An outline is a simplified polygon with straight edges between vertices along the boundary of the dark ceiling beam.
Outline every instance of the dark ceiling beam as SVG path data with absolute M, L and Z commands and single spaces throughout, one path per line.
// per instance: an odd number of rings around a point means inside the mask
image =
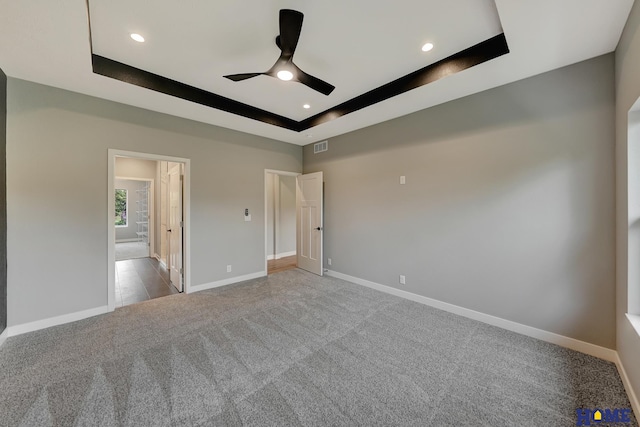
M 303 131 L 375 104 L 430 83 L 509 53 L 507 42 L 504 33 L 496 36 L 423 68 L 363 94 L 299 122 L 299 131 Z
M 131 66 L 96 54 L 92 54 L 93 72 L 108 77 L 196 103 L 273 125 L 293 130 L 299 126 L 299 122 L 216 94 L 149 72 Z
M 122 81 L 206 106 L 294 131 L 300 132 L 330 121 L 414 89 L 475 66 L 509 53 L 508 45 L 504 34 L 500 34 L 439 61 L 404 76 L 301 121 L 298 121 L 246 104 L 155 74 L 92 53 L 93 72 Z

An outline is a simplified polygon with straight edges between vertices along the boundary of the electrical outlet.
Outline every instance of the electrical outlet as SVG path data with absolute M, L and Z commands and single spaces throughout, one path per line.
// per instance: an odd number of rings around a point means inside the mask
M 227 265 L 227 270 L 228 274 L 230 272 L 232 272 L 232 265 Z
M 331 266 L 332 265 L 332 261 L 331 258 L 328 258 L 327 262 L 328 260 L 328 265 Z
M 403 285 L 407 284 L 406 283 L 406 280 L 405 275 L 400 275 L 399 278 L 399 283 Z

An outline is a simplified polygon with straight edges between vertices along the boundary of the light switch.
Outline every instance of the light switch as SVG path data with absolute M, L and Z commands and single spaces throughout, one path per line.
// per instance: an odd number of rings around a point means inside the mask
M 406 184 L 406 181 L 405 176 L 400 176 L 400 184 L 402 185 Z
M 247 214 L 249 215 L 245 215 L 245 217 L 244 217 L 246 222 L 252 221 L 251 220 L 251 214 Z

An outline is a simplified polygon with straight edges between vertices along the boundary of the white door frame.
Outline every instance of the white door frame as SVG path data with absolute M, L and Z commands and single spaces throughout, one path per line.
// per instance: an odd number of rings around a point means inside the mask
M 137 181 L 150 182 L 150 191 L 148 205 L 149 203 L 149 213 L 148 211 L 149 219 L 148 233 L 149 237 L 149 257 L 155 256 L 151 249 L 155 247 L 155 193 L 154 195 L 155 189 L 155 179 L 145 178 L 129 177 L 119 176 L 115 176 L 115 179 Z M 130 211 L 127 211 L 127 215 L 129 215 Z M 114 189 L 115 192 L 115 186 Z M 115 210 L 115 204 L 114 207 Z
M 284 171 L 268 169 L 265 169 L 264 178 L 264 228 L 265 232 L 264 253 L 264 270 L 265 274 L 268 274 L 268 263 L 267 259 L 268 247 L 268 203 L 267 180 L 267 175 L 268 173 L 285 176 L 292 176 L 296 177 L 302 174 L 298 172 Z M 114 201 L 114 210 L 115 208 L 115 199 Z M 297 237 L 296 240 L 297 243 Z
M 108 177 L 107 175 L 108 189 L 107 194 L 108 212 L 115 212 L 115 199 L 113 196 L 115 189 L 114 183 L 115 177 L 115 161 L 116 157 L 124 157 L 147 160 L 176 162 L 184 164 L 183 202 L 184 222 L 183 234 L 184 284 L 184 293 L 189 293 L 191 285 L 190 232 L 190 159 L 155 154 L 134 152 L 114 149 L 108 149 Z M 107 215 L 107 242 L 108 246 L 107 259 L 107 283 L 108 311 L 114 311 L 116 307 L 115 304 L 115 224 L 111 215 Z

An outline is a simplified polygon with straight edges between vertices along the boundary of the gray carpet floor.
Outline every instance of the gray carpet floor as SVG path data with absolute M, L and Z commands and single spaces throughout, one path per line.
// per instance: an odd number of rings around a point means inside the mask
M 243 283 L 188 295 L 180 294 L 125 307 L 104 315 L 7 339 L 0 351 L 0 426 L 241 426 L 322 426 L 576 426 L 576 407 L 625 408 L 631 407 L 614 364 L 573 351 L 333 278 L 321 278 L 296 269 Z
M 132 259 L 149 257 L 149 248 L 147 244 L 143 242 L 123 242 L 115 244 L 115 257 L 116 261 Z

